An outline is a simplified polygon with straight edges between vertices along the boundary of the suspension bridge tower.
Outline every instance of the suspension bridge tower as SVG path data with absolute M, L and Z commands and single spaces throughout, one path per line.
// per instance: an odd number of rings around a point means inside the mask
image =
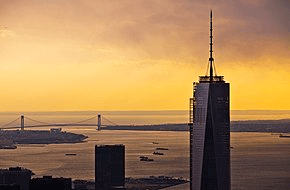
M 21 118 L 21 130 L 24 130 L 24 115 L 22 113 Z
M 101 130 L 101 114 L 98 114 L 97 118 L 97 122 L 98 126 L 97 125 L 97 130 Z

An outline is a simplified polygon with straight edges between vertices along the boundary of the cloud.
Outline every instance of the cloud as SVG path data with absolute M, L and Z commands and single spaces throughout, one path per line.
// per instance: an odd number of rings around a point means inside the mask
M 9 37 L 15 37 L 15 33 L 13 31 L 9 30 L 5 27 L 0 27 L 0 37 L 4 38 Z
M 88 44 L 87 52 L 97 47 L 101 47 L 101 52 L 108 47 L 125 52 L 133 48 L 140 58 L 161 59 L 172 59 L 187 60 L 194 57 L 207 60 L 209 35 L 209 10 L 213 8 L 214 20 L 214 52 L 216 57 L 222 56 L 223 61 L 238 59 L 243 60 L 259 59 L 268 55 L 278 57 L 287 55 L 290 41 L 289 34 L 290 28 L 289 20 L 290 14 L 288 10 L 289 2 L 281 0 L 230 1 L 222 0 L 215 1 L 211 0 L 182 0 L 178 1 L 172 0 L 162 0 L 156 1 L 152 0 L 124 1 L 91 1 L 87 0 L 77 1 L 60 0 L 49 3 L 39 0 L 24 3 L 17 1 L 5 8 L 6 13 L 1 17 L 14 24 L 21 33 L 42 38 L 50 38 L 56 41 L 68 39 L 80 44 Z M 9 31 L 1 32 L 1 36 L 14 36 Z

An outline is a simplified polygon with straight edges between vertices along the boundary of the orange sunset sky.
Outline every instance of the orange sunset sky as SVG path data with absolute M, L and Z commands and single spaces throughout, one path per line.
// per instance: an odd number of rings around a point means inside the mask
M 197 81 L 199 75 L 205 75 L 209 54 L 209 11 L 213 10 L 214 57 L 218 75 L 224 75 L 226 81 L 231 82 L 231 109 L 238 110 L 254 109 L 259 110 L 290 110 L 290 11 L 290 1 L 282 0 L 246 0 L 242 1 L 210 0 L 102 0 L 0 0 L 0 111 L 54 111 L 77 110 L 185 110 L 189 108 L 189 99 L 192 95 L 192 82 Z

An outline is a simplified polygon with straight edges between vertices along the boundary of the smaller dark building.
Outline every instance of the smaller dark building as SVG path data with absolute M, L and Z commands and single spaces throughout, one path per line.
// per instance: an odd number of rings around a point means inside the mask
M 95 190 L 124 190 L 125 188 L 125 146 L 123 145 L 96 145 L 95 148 Z
M 74 190 L 95 190 L 95 181 L 81 180 L 75 180 L 71 183 L 73 183 Z
M 2 185 L 4 184 L 0 185 L 0 190 L 20 190 L 20 185 L 12 185 L 14 184 L 8 185 Z
M 31 178 L 32 172 L 29 170 L 24 168 L 18 167 L 11 167 L 8 169 L 0 169 L 0 189 L 7 189 L 11 188 L 23 190 L 29 190 L 29 181 Z
M 52 176 L 43 176 L 43 178 L 35 178 L 30 180 L 29 184 L 30 190 L 71 190 L 71 178 L 52 178 Z

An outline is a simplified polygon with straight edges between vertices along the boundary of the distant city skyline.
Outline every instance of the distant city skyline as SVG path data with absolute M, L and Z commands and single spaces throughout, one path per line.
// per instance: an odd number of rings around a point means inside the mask
M 218 74 L 226 76 L 226 80 L 231 82 L 231 110 L 287 110 L 290 106 L 290 82 L 289 30 L 290 2 L 269 0 L 263 1 L 228 1 L 218 2 L 214 1 L 164 0 L 156 1 L 146 0 L 121 2 L 117 1 L 83 1 L 53 0 L 25 1 L 16 0 L 12 1 L 1 1 L 0 16 L 0 111 L 46 111 L 91 110 L 188 110 L 188 98 L 192 93 L 192 81 L 198 80 L 197 76 L 205 74 L 208 52 L 208 12 L 211 8 L 215 12 L 214 23 L 214 56 Z

